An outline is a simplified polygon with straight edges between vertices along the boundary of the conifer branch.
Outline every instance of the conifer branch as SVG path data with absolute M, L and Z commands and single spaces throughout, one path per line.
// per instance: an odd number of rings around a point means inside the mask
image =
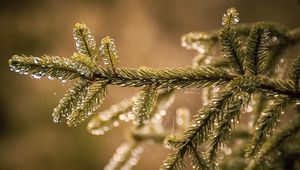
M 290 76 L 293 82 L 294 86 L 294 89 L 297 93 L 299 90 L 299 86 L 300 82 L 299 84 L 300 78 L 300 56 L 298 56 L 296 60 L 295 60 L 291 70 L 290 72 Z
M 141 133 L 137 131 L 134 131 L 131 133 L 131 137 L 137 142 L 151 141 L 154 142 L 161 144 L 163 143 L 166 137 L 166 134 L 164 133 L 151 132 L 149 133 Z
M 239 22 L 239 18 L 238 16 L 239 14 L 235 8 L 231 7 L 232 8 L 227 9 L 225 14 L 223 15 L 222 20 L 222 25 L 224 25 L 226 27 L 231 27 L 233 25 L 237 24 Z
M 118 58 L 119 58 L 117 53 L 115 43 L 114 45 L 114 40 L 107 36 L 108 37 L 106 37 L 102 39 L 100 49 L 99 47 L 103 60 L 103 61 L 105 65 L 108 69 L 113 71 L 114 74 L 116 74 L 115 68 L 117 67 L 118 62 Z
M 112 170 L 131 169 L 132 167 L 132 166 L 136 165 L 139 159 L 140 155 L 143 151 L 143 149 L 138 143 L 132 142 L 130 143 L 125 143 L 120 146 L 117 150 L 113 157 L 108 164 L 108 165 L 105 166 L 104 170 Z
M 62 119 L 66 118 L 73 112 L 77 105 L 81 104 L 83 100 L 86 95 L 87 91 L 87 89 L 91 83 L 92 82 L 86 81 L 82 82 L 78 82 L 73 84 L 72 86 L 64 96 L 59 102 L 59 104 L 54 110 L 53 114 L 52 114 L 54 122 L 61 122 L 62 120 Z
M 225 146 L 225 143 L 229 138 L 234 124 L 239 121 L 240 117 L 240 110 L 242 106 L 247 104 L 251 96 L 247 93 L 242 93 L 234 96 L 231 102 L 225 107 L 223 111 L 224 113 L 223 120 L 220 121 L 220 124 L 216 124 L 217 127 L 211 138 L 210 143 L 210 150 L 208 151 L 209 155 L 209 161 L 213 164 L 215 164 L 217 156 L 217 153 L 220 148 L 220 147 Z
M 289 80 L 285 81 L 281 80 L 277 80 L 262 76 L 260 76 L 258 77 L 259 81 L 259 85 L 256 87 L 259 89 L 266 92 L 270 95 L 284 95 L 288 96 L 293 99 L 300 99 L 300 93 L 293 90 L 294 89 L 293 82 Z
M 247 169 L 252 170 L 261 169 L 260 166 L 266 164 L 267 161 L 269 163 L 267 164 L 273 163 L 269 161 L 273 161 L 278 155 L 277 153 L 280 152 L 279 149 L 290 140 L 295 137 L 295 135 L 299 133 L 300 131 L 300 118 L 299 116 L 286 127 L 279 132 L 275 134 L 262 146 L 262 153 L 259 154 L 255 159 L 251 161 Z
M 208 165 L 210 165 L 207 160 L 205 154 L 200 151 L 196 149 L 198 148 L 192 145 L 189 148 L 188 153 L 191 160 L 191 165 L 192 163 L 193 169 L 199 170 L 197 169 L 206 170 L 211 170 L 212 168 L 210 167 L 213 167 Z
M 221 85 L 226 83 L 234 77 L 227 73 L 224 69 L 210 66 L 200 67 L 195 68 L 189 67 L 184 68 L 162 69 L 142 68 L 138 69 L 128 68 L 116 68 L 117 75 L 108 70 L 103 68 L 99 68 L 95 70 L 94 62 L 83 56 L 75 53 L 71 59 L 55 57 L 44 56 L 40 58 L 29 56 L 13 56 L 11 60 L 9 61 L 11 69 L 22 74 L 31 74 L 37 78 L 40 78 L 48 75 L 51 79 L 55 78 L 67 80 L 79 77 L 88 80 L 96 80 L 107 81 L 108 84 L 137 87 L 145 85 L 152 85 L 161 88 L 177 88 L 202 87 L 212 85 Z
M 253 26 L 249 36 L 248 39 L 246 47 L 246 53 L 245 53 L 248 71 L 252 74 L 257 75 L 257 74 L 261 74 L 265 71 L 266 67 L 266 62 L 268 58 L 269 60 L 269 50 L 270 32 L 268 28 L 265 24 L 261 23 L 257 23 L 253 25 Z
M 109 108 L 94 115 L 89 122 L 87 128 L 88 132 L 89 132 L 94 135 L 102 135 L 106 132 L 115 127 L 119 126 L 120 122 L 123 121 L 127 122 L 132 120 L 134 117 L 132 113 L 131 113 L 133 105 L 135 104 L 139 95 L 135 95 L 129 99 L 125 99 L 118 103 L 113 105 Z M 158 91 L 158 94 L 157 101 L 155 104 L 150 115 L 149 120 L 164 116 L 166 114 L 166 110 L 169 108 L 172 103 L 174 99 L 174 90 L 168 90 L 162 89 L 164 90 Z
M 253 120 L 252 125 L 255 124 L 256 124 L 257 121 L 263 111 L 263 110 L 267 105 L 267 96 L 265 96 L 263 92 L 259 92 L 256 100 L 256 102 L 257 100 L 256 105 L 254 109 L 254 116 Z
M 157 89 L 154 87 L 150 86 L 146 86 L 146 87 L 142 89 L 142 91 L 139 96 L 132 109 L 133 114 L 135 117 L 135 123 L 136 123 L 138 128 L 142 127 L 150 119 L 150 115 L 154 107 L 155 103 L 157 99 Z
M 289 31 L 289 35 L 290 39 L 291 40 L 293 44 L 299 43 L 300 39 L 300 28 L 299 27 L 297 28 L 293 29 Z
M 99 80 L 104 80 L 108 81 L 108 84 L 119 85 L 123 87 L 127 86 L 132 87 L 138 87 L 146 85 L 150 85 L 154 86 L 158 88 L 166 88 L 171 89 L 176 88 L 203 87 L 213 85 L 222 85 L 227 83 L 233 79 L 234 75 L 231 75 L 221 68 L 209 66 L 205 66 L 201 67 L 192 67 L 178 68 L 164 69 L 142 68 L 138 69 L 128 68 L 116 68 L 117 75 L 112 74 L 111 72 L 104 69 L 99 69 L 93 78 Z
M 244 56 L 243 52 L 241 48 L 241 43 L 239 39 L 235 30 L 231 27 L 225 27 L 221 32 L 219 36 L 220 43 L 221 47 L 221 50 L 231 66 L 233 67 L 236 72 L 240 74 L 244 74 L 245 73 L 244 62 Z
M 166 114 L 166 110 L 173 104 L 175 96 L 175 90 L 173 89 L 161 89 L 163 90 L 159 90 L 158 93 L 157 101 L 154 107 L 153 111 L 150 115 L 150 118 L 152 118 L 156 116 L 156 114 L 160 114 L 158 115 L 163 116 Z
M 179 150 L 178 152 L 170 154 L 167 156 L 166 160 L 165 160 L 160 168 L 160 170 L 176 170 L 183 169 L 185 166 L 184 157 L 186 150 L 185 151 L 186 147 L 184 150 Z
M 97 81 L 95 82 L 94 82 L 88 87 L 85 98 L 82 101 L 82 103 L 78 103 L 76 108 L 67 118 L 67 124 L 70 126 L 75 125 L 75 126 L 79 123 L 83 121 L 90 115 L 98 108 L 99 108 L 103 101 L 106 94 L 106 86 L 105 82 L 101 81 Z
M 11 70 L 19 73 L 32 76 L 34 78 L 39 79 L 42 77 L 48 76 L 49 80 L 56 79 L 67 80 L 74 79 L 80 77 L 89 80 L 93 77 L 93 69 L 85 63 L 81 63 L 80 61 L 71 59 L 56 57 L 51 57 L 46 55 L 39 58 L 39 57 L 28 56 L 22 55 L 23 56 L 14 55 L 9 61 L 9 63 Z
M 176 120 L 177 128 L 179 131 L 183 131 L 187 129 L 189 127 L 190 121 L 190 111 L 186 108 L 180 108 L 176 110 Z
M 278 96 L 275 100 L 273 105 L 271 105 L 269 109 L 263 112 L 261 116 L 257 121 L 257 126 L 256 124 L 254 135 L 246 153 L 247 157 L 253 157 L 257 156 L 260 150 L 262 145 L 265 141 L 266 137 L 269 136 L 272 131 L 275 127 L 280 116 L 284 111 L 287 106 L 291 101 L 291 100 L 292 99 L 287 96 Z
M 106 110 L 102 111 L 94 116 L 92 118 L 89 122 L 87 128 L 88 132 L 89 132 L 94 135 L 102 135 L 107 131 L 114 127 L 118 126 L 120 121 L 124 121 L 128 122 L 132 119 L 129 113 L 132 109 L 132 107 L 137 98 L 137 96 L 136 95 L 129 99 L 125 99 L 118 103 L 113 105 L 109 108 Z
M 190 33 L 182 38 L 182 44 L 185 48 L 198 50 L 199 55 L 195 60 L 195 67 L 157 69 L 151 68 L 119 68 L 116 47 L 112 39 L 108 37 L 103 38 L 99 49 L 102 55 L 105 67 L 99 66 L 97 62 L 99 58 L 96 43 L 89 29 L 83 24 L 76 24 L 73 32 L 76 43 L 77 51 L 69 58 L 51 57 L 46 55 L 39 57 L 14 55 L 9 61 L 11 70 L 23 74 L 27 74 L 38 79 L 46 76 L 50 79 L 72 80 L 76 78 L 80 79 L 68 91 L 53 112 L 54 121 L 58 122 L 66 119 L 68 125 L 76 125 L 84 120 L 93 113 L 101 104 L 106 95 L 106 89 L 108 85 L 119 85 L 123 87 L 142 87 L 141 93 L 137 96 L 113 106 L 107 110 L 101 112 L 94 117 L 88 125 L 88 131 L 93 134 L 100 135 L 104 133 L 114 126 L 118 126 L 120 120 L 130 121 L 134 118 L 137 125 L 131 133 L 132 143 L 126 143 L 120 147 L 106 169 L 129 169 L 136 164 L 141 151 L 140 146 L 141 142 L 150 140 L 159 143 L 166 142 L 169 147 L 175 149 L 174 153 L 169 155 L 161 167 L 162 170 L 176 170 L 185 167 L 185 155 L 190 158 L 194 169 L 216 169 L 218 152 L 227 142 L 235 125 L 239 120 L 240 114 L 248 104 L 252 94 L 258 92 L 264 96 L 259 98 L 258 109 L 263 109 L 266 97 L 271 97 L 274 101 L 260 116 L 255 125 L 255 131 L 250 145 L 247 149 L 247 156 L 253 159 L 248 167 L 254 169 L 268 157 L 273 154 L 273 150 L 280 148 L 294 135 L 299 132 L 299 117 L 293 124 L 270 139 L 268 137 L 280 119 L 280 115 L 289 104 L 300 99 L 299 84 L 300 57 L 297 58 L 290 72 L 290 80 L 278 80 L 274 74 L 274 69 L 279 60 L 280 55 L 289 47 L 299 42 L 300 38 L 300 28 L 289 31 L 282 27 L 271 23 L 261 23 L 242 25 L 236 25 L 239 21 L 237 9 L 231 8 L 226 11 L 222 19 L 223 28 L 219 31 L 210 33 Z M 197 112 L 193 120 L 193 124 L 186 128 L 189 123 L 182 124 L 185 120 L 177 121 L 184 131 L 180 137 L 172 136 L 166 138 L 167 134 L 162 125 L 162 118 L 173 101 L 175 89 L 208 87 L 215 90 L 215 86 L 222 86 L 223 90 L 214 96 L 210 102 Z M 218 51 L 213 51 L 219 40 L 225 59 L 217 60 Z M 201 144 L 208 141 L 210 145 L 205 154 L 202 150 Z M 205 62 L 208 55 L 214 57 L 214 61 Z M 243 154 L 240 150 L 233 158 L 239 157 Z M 245 147 L 245 143 L 238 147 L 241 151 Z M 240 167 L 248 166 L 246 160 Z M 247 133 L 247 137 L 240 140 L 246 140 L 251 136 Z M 240 42 L 248 36 L 246 43 Z M 187 110 L 182 116 L 189 115 Z M 175 135 L 181 131 L 176 129 Z M 237 74 L 231 73 L 232 68 Z M 227 60 L 228 64 L 223 62 Z
M 181 144 L 181 140 L 178 136 L 174 135 L 170 135 L 166 137 L 164 143 L 166 147 L 171 149 L 175 149 L 179 148 Z
M 96 43 L 93 36 L 92 36 L 91 32 L 88 27 L 84 24 L 80 24 L 78 22 L 75 26 L 75 27 L 73 30 L 73 34 L 76 45 L 76 46 L 78 53 L 80 53 L 88 56 L 92 59 L 90 60 L 97 61 L 98 59 L 98 52 L 96 47 Z
M 41 58 L 30 56 L 14 56 L 10 61 L 10 65 L 11 69 L 22 74 L 30 74 L 36 78 L 47 76 L 51 79 L 56 78 L 66 80 L 80 77 L 87 80 L 92 80 L 107 81 L 107 84 L 126 86 L 132 86 L 137 87 L 145 85 L 153 85 L 159 88 L 178 88 L 199 87 L 203 87 L 211 85 L 219 85 L 226 84 L 236 76 L 231 75 L 221 68 L 209 66 L 204 66 L 193 68 L 189 67 L 185 68 L 163 69 L 158 69 L 146 68 L 136 69 L 126 68 L 116 69 L 118 74 L 116 75 L 107 70 L 101 68 L 94 72 L 94 63 L 83 56 L 75 53 L 71 59 L 68 59 L 56 57 L 42 56 Z M 288 95 L 295 98 L 299 98 L 299 92 L 294 92 L 292 82 L 288 81 L 273 80 L 269 78 L 261 76 L 260 79 L 261 83 L 260 88 L 276 93 L 281 94 Z
M 184 162 L 184 157 L 188 150 L 190 145 L 197 145 L 206 139 L 208 135 L 212 130 L 214 123 L 219 116 L 222 111 L 222 109 L 227 102 L 229 101 L 230 97 L 234 95 L 233 90 L 231 89 L 227 89 L 227 90 L 223 92 L 220 94 L 201 110 L 199 112 L 195 118 L 194 120 L 194 124 L 187 129 L 183 134 L 180 141 L 180 144 L 177 144 L 178 146 L 176 153 L 169 155 L 161 168 L 163 170 L 179 169 L 185 165 Z
M 270 37 L 272 37 L 276 38 L 279 43 L 280 44 L 271 44 L 271 46 L 277 46 L 278 51 L 282 51 L 284 50 L 288 47 L 290 47 L 300 42 L 300 29 L 298 28 L 297 28 L 290 30 L 278 24 L 269 22 L 264 22 L 264 25 L 269 29 L 270 33 Z M 219 40 L 219 33 L 225 28 L 222 28 L 222 29 L 211 32 L 192 32 L 184 35 L 183 34 L 182 43 L 184 47 L 192 46 L 195 44 L 214 44 L 218 42 Z M 249 35 L 252 28 L 255 23 L 251 23 L 243 24 L 233 25 L 230 26 L 234 28 L 238 35 L 244 36 L 248 36 Z M 277 50 L 273 51 L 274 48 L 270 48 L 272 49 L 272 54 L 274 51 L 277 55 Z M 188 48 L 186 49 L 190 49 L 192 48 Z

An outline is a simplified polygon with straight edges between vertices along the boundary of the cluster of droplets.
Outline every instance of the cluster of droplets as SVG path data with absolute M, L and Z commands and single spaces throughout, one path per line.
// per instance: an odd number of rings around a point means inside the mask
M 190 111 L 186 108 L 180 108 L 176 110 L 176 123 L 178 126 L 179 127 L 183 130 L 187 128 L 189 126 L 190 120 Z
M 221 153 L 219 153 L 218 156 L 218 160 L 220 160 L 220 161 L 224 159 L 224 155 L 225 156 L 231 155 L 232 151 L 233 150 L 229 147 L 223 146 L 219 149 L 223 152 Z
M 93 72 L 90 68 L 86 66 L 81 63 L 77 62 L 78 63 L 73 63 L 71 64 L 72 68 L 76 69 L 80 74 L 90 78 L 93 76 Z
M 213 85 L 211 91 L 211 95 L 210 93 L 209 97 L 212 98 L 217 95 L 220 91 L 220 87 L 219 87 L 215 85 Z
M 83 55 L 79 53 L 74 53 L 70 61 L 69 62 L 68 66 L 75 70 L 80 74 L 90 78 L 91 77 L 93 76 L 94 71 L 94 62 L 90 58 L 85 55 Z
M 58 110 L 58 108 L 54 108 L 53 115 L 52 113 L 53 118 L 53 122 L 56 123 L 60 123 L 63 118 L 66 118 L 67 115 L 65 114 L 68 110 L 67 108 L 61 109 L 63 110 Z
M 14 55 L 10 61 L 10 70 L 16 72 L 20 74 L 28 75 L 29 73 L 31 74 L 31 77 L 38 79 L 39 79 L 46 74 L 43 72 L 34 71 L 34 73 L 30 73 L 32 71 L 31 70 L 30 67 L 27 66 L 26 63 L 33 63 L 38 64 L 39 62 L 39 58 L 35 57 L 17 56 L 16 54 L 15 57 Z
M 148 123 L 150 118 L 151 118 L 150 115 L 152 112 L 154 108 L 154 104 L 157 97 L 157 90 L 151 87 L 145 87 L 143 91 L 139 94 L 138 98 L 134 103 L 133 107 L 132 108 L 131 114 L 133 114 L 135 118 L 133 122 L 135 124 L 138 126 Z
M 78 52 L 83 54 L 88 55 L 94 59 L 96 58 L 96 43 L 93 36 L 88 28 L 85 24 L 81 24 L 77 23 L 73 31 L 73 36 L 76 44 L 76 48 Z
M 76 108 L 74 110 L 71 114 L 67 116 L 67 124 L 76 126 L 79 123 L 83 121 L 89 116 L 95 112 L 102 104 L 103 102 L 106 89 L 106 86 L 101 84 L 101 82 L 95 82 L 95 83 L 91 85 L 88 87 L 86 96 L 83 99 L 81 103 L 77 104 Z
M 131 100 L 124 100 L 117 104 L 111 106 L 108 110 L 101 112 L 94 116 L 88 124 L 87 129 L 91 134 L 96 135 L 101 135 L 115 127 L 119 127 L 120 121 L 123 121 L 128 122 L 134 118 L 130 112 L 127 111 L 130 110 L 130 109 L 133 103 L 136 99 L 134 96 Z
M 110 130 L 114 127 L 118 127 L 120 123 L 119 120 L 110 121 L 106 121 L 102 120 L 102 122 L 90 121 L 88 124 L 87 128 L 90 133 L 94 135 L 104 135 L 105 133 L 106 132 Z M 96 127 L 98 128 L 95 128 Z
M 72 79 L 78 76 L 73 72 L 76 71 L 81 75 L 83 75 L 87 77 L 92 77 L 93 73 L 93 72 L 89 67 L 78 61 L 73 61 L 69 59 L 57 57 L 43 56 L 41 58 L 37 57 L 29 56 L 14 56 L 10 61 L 10 70 L 21 74 L 28 75 L 36 79 L 39 79 L 47 75 L 49 80 L 59 79 L 65 82 L 69 79 Z M 70 69 L 75 71 L 68 71 L 66 70 L 71 70 Z
M 52 114 L 54 123 L 58 123 L 61 122 L 64 118 L 68 117 L 71 112 L 76 108 L 78 103 L 80 103 L 84 100 L 85 96 L 86 95 L 80 95 L 79 91 L 80 92 L 85 93 L 87 88 L 87 82 L 81 82 L 74 84 L 68 91 L 64 97 L 60 100 L 58 105 L 54 110 Z
M 170 135 L 166 137 L 164 141 L 164 146 L 168 149 L 176 149 L 176 148 L 180 141 L 180 139 L 178 139 L 176 135 Z
M 249 103 L 247 103 L 249 104 L 245 106 L 244 105 L 243 112 L 248 113 L 252 113 L 254 110 L 255 105 L 256 107 L 256 102 L 253 96 L 252 96 Z M 254 123 L 254 118 L 255 118 L 254 114 L 250 114 L 249 116 L 249 120 L 247 124 L 249 128 L 252 128 Z
M 116 49 L 116 46 L 113 39 L 107 36 L 108 37 L 106 37 L 102 39 L 100 47 L 99 46 L 100 53 L 102 57 L 104 64 L 105 65 L 111 67 L 116 65 L 118 60 L 118 53 Z
M 221 146 L 221 151 L 226 155 L 230 155 L 232 153 L 232 149 L 230 147 L 224 146 L 222 148 Z
M 209 103 L 210 90 L 207 86 L 205 89 L 204 87 L 201 91 L 202 95 L 201 96 L 202 105 L 205 106 Z
M 142 96 L 140 96 L 138 100 L 135 101 L 133 107 L 132 106 L 132 111 L 130 113 L 131 116 L 135 117 L 141 113 L 145 113 L 146 112 L 146 108 L 140 106 L 142 106 L 144 102 L 144 97 Z M 133 121 L 134 124 L 147 123 L 147 121 L 149 117 L 149 114 L 148 116 L 147 114 L 148 118 L 146 120 L 136 119 Z
M 11 61 L 10 66 L 10 70 L 16 72 L 20 74 L 29 75 L 33 78 L 38 79 L 39 79 L 45 76 L 50 69 L 49 68 L 45 68 L 37 69 L 37 67 L 33 67 L 32 65 L 37 65 L 41 67 L 44 67 L 45 61 L 48 61 L 37 57 L 29 56 L 30 57 L 24 56 L 15 56 L 9 61 Z M 43 57 L 46 58 L 48 57 Z
M 237 24 L 239 22 L 239 18 L 238 16 L 239 14 L 235 8 L 229 8 L 223 16 L 222 19 L 222 25 L 226 25 L 228 26 Z
M 167 111 L 169 108 L 173 103 L 175 99 L 175 93 L 172 93 L 171 95 L 164 99 L 164 100 L 157 103 L 156 112 L 151 119 L 151 122 L 155 122 L 161 120 L 167 113 Z
M 245 108 L 246 109 L 244 109 L 246 113 L 251 113 L 254 109 L 256 102 L 254 98 L 252 97 L 249 103 Z
M 280 57 L 282 58 L 279 58 L 278 62 L 275 67 L 275 74 L 277 77 L 278 78 L 283 78 L 283 76 L 285 72 L 284 70 L 286 70 L 287 64 L 285 62 L 284 57 Z
M 208 42 L 210 39 L 209 35 L 205 34 L 207 33 L 199 32 L 192 32 L 183 36 L 181 40 L 181 45 L 187 49 L 192 49 L 198 51 L 199 54 L 204 54 L 206 51 L 208 44 Z
M 214 85 L 211 87 L 206 87 L 201 89 L 201 93 L 202 93 L 201 97 L 202 105 L 205 106 L 209 103 L 210 99 L 212 98 L 220 92 L 220 88 L 218 86 Z
M 105 166 L 104 170 L 112 170 L 116 169 L 125 170 L 129 170 L 139 162 L 140 156 L 143 151 L 143 148 L 140 146 L 135 146 L 134 144 L 130 144 L 126 143 L 117 148 L 116 152 L 111 159 L 108 164 L 108 165 Z

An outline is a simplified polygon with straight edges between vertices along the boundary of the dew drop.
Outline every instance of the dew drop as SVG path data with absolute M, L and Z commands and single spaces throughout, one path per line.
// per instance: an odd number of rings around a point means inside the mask
M 54 77 L 50 76 L 48 76 L 49 81 L 50 80 L 54 80 Z
M 41 75 L 33 74 L 31 76 L 36 79 L 40 79 L 42 76 Z
M 248 105 L 245 110 L 245 111 L 249 113 L 253 111 L 253 107 L 249 105 Z
M 119 122 L 118 121 L 114 121 L 113 124 L 114 128 L 115 127 L 119 126 Z
M 239 18 L 238 16 L 239 14 L 235 8 L 229 8 L 226 12 L 222 18 L 222 25 L 233 25 L 238 23 L 239 22 Z
M 252 128 L 253 126 L 253 121 L 249 121 L 248 123 L 248 127 Z
M 38 64 L 38 58 L 35 57 L 34 59 L 34 63 L 37 64 Z
M 284 63 L 284 59 L 282 57 L 279 61 L 281 64 Z
M 274 42 L 275 42 L 279 39 L 275 36 L 274 36 L 270 39 Z
M 225 147 L 224 152 L 226 155 L 230 155 L 232 152 L 231 148 L 226 148 Z

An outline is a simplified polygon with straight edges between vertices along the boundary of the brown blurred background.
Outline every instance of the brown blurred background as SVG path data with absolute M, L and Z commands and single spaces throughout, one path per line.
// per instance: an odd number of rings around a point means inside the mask
M 1 0 L 0 11 L 0 74 L 1 78 L 0 91 L 0 169 L 27 169 L 32 170 L 39 169 L 68 169 L 72 170 L 81 169 L 102 169 L 118 147 L 126 137 L 125 133 L 129 130 L 129 126 L 124 125 L 109 132 L 103 136 L 93 136 L 87 133 L 85 126 L 87 122 L 76 128 L 70 128 L 63 124 L 56 124 L 52 122 L 51 112 L 66 91 L 69 84 L 62 85 L 59 81 L 51 81 L 46 79 L 36 80 L 9 71 L 8 60 L 13 54 L 31 54 L 37 56 L 44 54 L 56 55 L 67 57 L 71 55 L 75 49 L 72 33 L 72 28 L 76 22 L 85 23 L 92 31 L 98 43 L 103 36 L 109 35 L 115 39 L 120 54 L 121 66 L 132 67 L 146 66 L 159 68 L 185 66 L 190 64 L 192 58 L 195 53 L 184 49 L 180 47 L 180 36 L 191 31 L 208 31 L 221 27 L 221 18 L 225 10 L 232 6 L 239 10 L 241 22 L 271 21 L 283 24 L 291 28 L 300 26 L 300 7 L 295 0 L 271 0 L 267 1 L 255 0 L 250 1 L 240 0 L 217 0 L 213 1 L 197 0 L 119 0 L 83 0 L 79 1 L 43 0 Z M 158 145 L 147 146 L 140 162 L 134 169 L 152 170 L 158 168 L 167 153 L 166 149 Z M 191 91 L 179 91 L 174 106 L 168 111 L 171 115 L 180 106 L 188 107 L 193 112 L 199 107 L 201 95 L 196 90 Z M 125 97 L 130 97 L 138 89 L 110 87 L 103 109 Z

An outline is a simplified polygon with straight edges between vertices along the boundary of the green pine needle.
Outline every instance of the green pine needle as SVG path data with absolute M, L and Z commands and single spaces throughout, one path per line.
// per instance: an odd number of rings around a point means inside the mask
M 209 161 L 214 164 L 215 164 L 218 150 L 223 146 L 225 146 L 225 143 L 230 137 L 231 132 L 235 123 L 239 121 L 240 117 L 240 113 L 241 107 L 247 105 L 248 101 L 249 103 L 250 95 L 247 93 L 242 93 L 240 94 L 236 94 L 227 105 L 223 110 L 224 114 L 225 115 L 221 117 L 220 123 L 215 124 L 216 128 L 212 135 L 210 142 L 210 150 L 208 151 L 209 155 Z
M 46 76 L 51 80 L 55 79 L 66 80 L 74 79 L 79 77 L 83 77 L 85 79 L 90 79 L 93 75 L 93 69 L 82 63 L 79 61 L 65 58 L 57 57 L 51 57 L 47 55 L 40 57 L 27 56 L 23 55 L 22 56 L 14 55 L 9 61 L 9 63 L 11 70 L 17 72 L 21 74 L 32 76 L 34 78 L 39 79 Z
M 67 118 L 67 124 L 70 126 L 74 125 L 75 126 L 79 123 L 83 121 L 90 115 L 98 108 L 99 108 L 103 101 L 106 94 L 106 83 L 102 81 L 96 81 L 88 87 L 87 92 L 85 97 L 82 101 L 82 103 L 78 103 L 77 107 L 76 108 Z
M 275 127 L 279 119 L 281 114 L 283 114 L 285 109 L 290 102 L 291 102 L 291 98 L 287 96 L 279 96 L 277 95 L 275 100 L 268 110 L 262 112 L 260 117 L 257 121 L 257 123 L 255 127 L 255 130 L 254 135 L 250 144 L 248 147 L 246 154 L 247 157 L 256 157 L 261 149 L 262 144 L 265 142 L 266 137 L 270 136 L 270 135 L 272 131 Z
M 189 148 L 189 156 L 191 160 L 191 162 L 193 169 L 199 170 L 197 169 L 206 170 L 210 170 L 214 169 L 214 166 L 211 166 L 208 162 L 205 155 L 201 151 L 197 150 L 195 146 L 191 145 Z
M 54 122 L 60 122 L 71 114 L 74 110 L 78 104 L 82 102 L 86 94 L 88 86 L 92 83 L 90 82 L 87 81 L 83 82 L 78 82 L 73 84 L 72 86 L 64 96 L 59 102 L 59 104 L 54 110 L 53 114 L 52 114 Z
M 96 75 L 95 74 L 95 79 L 110 81 L 107 83 L 115 85 L 119 85 L 123 87 L 127 86 L 134 87 L 139 87 L 147 85 L 151 85 L 160 88 L 166 88 L 171 89 L 176 88 L 178 89 L 183 88 L 213 86 L 222 85 L 228 83 L 228 81 L 232 80 L 234 76 L 229 74 L 226 70 L 218 67 L 206 66 L 200 67 L 192 67 L 176 68 L 164 69 L 142 68 L 138 69 L 130 68 L 116 68 L 117 75 L 106 69 L 99 69 Z
M 145 122 L 146 124 L 150 118 L 150 115 L 155 105 L 155 103 L 157 100 L 157 89 L 151 86 L 148 86 L 144 88 L 143 87 L 142 91 L 139 96 L 132 109 L 132 113 L 135 117 L 135 122 L 138 128 L 144 126 Z
M 89 56 L 93 61 L 97 61 L 98 59 L 98 52 L 96 47 L 96 43 L 93 36 L 92 36 L 91 32 L 88 27 L 84 24 L 77 23 L 76 25 L 75 23 L 75 27 L 73 30 L 73 34 L 76 45 L 76 46 L 78 53 L 80 53 Z
M 184 168 L 185 167 L 185 163 L 183 158 L 185 153 L 182 153 L 181 150 L 177 153 L 175 153 L 168 155 L 167 159 L 165 160 L 160 168 L 160 170 L 179 170 Z
M 222 112 L 222 109 L 225 103 L 229 101 L 230 97 L 234 95 L 234 93 L 232 89 L 228 89 L 220 94 L 207 105 L 202 109 L 201 109 L 197 115 L 194 120 L 194 124 L 192 125 L 185 131 L 180 139 L 180 145 L 178 144 L 176 154 L 172 154 L 165 159 L 164 169 L 170 169 L 173 167 L 183 167 L 184 165 L 184 157 L 186 154 L 190 146 L 194 145 L 198 145 L 207 139 L 209 133 L 213 130 L 214 124 L 216 120 Z
M 300 77 L 300 56 L 298 56 L 296 60 L 295 60 L 291 70 L 290 72 L 290 76 L 292 80 L 294 83 L 294 89 L 296 92 L 299 91 Z
M 116 46 L 113 39 L 107 36 L 108 37 L 106 37 L 102 39 L 100 49 L 99 47 L 103 60 L 103 61 L 105 65 L 108 69 L 113 71 L 114 74 L 116 74 L 115 68 L 117 67 L 119 62 L 118 60 L 119 58 L 118 53 L 116 49 Z
M 219 36 L 220 46 L 221 44 L 221 50 L 225 57 L 236 72 L 240 74 L 244 74 L 245 73 L 244 62 L 244 55 L 242 50 L 242 46 L 236 31 L 231 27 L 225 27 L 221 32 Z
M 254 170 L 261 169 L 260 167 L 263 165 L 269 165 L 281 154 L 279 150 L 283 145 L 288 144 L 289 140 L 293 139 L 300 131 L 300 118 L 299 116 L 294 120 L 287 126 L 272 136 L 262 147 L 262 151 L 256 158 L 251 161 L 247 169 L 250 170 Z
M 253 26 L 247 41 L 245 56 L 246 58 L 246 63 L 247 69 L 252 75 L 256 75 L 261 74 L 265 72 L 267 67 L 267 60 L 269 59 L 270 53 L 269 49 L 270 33 L 268 26 L 263 23 L 257 23 L 253 25 Z

